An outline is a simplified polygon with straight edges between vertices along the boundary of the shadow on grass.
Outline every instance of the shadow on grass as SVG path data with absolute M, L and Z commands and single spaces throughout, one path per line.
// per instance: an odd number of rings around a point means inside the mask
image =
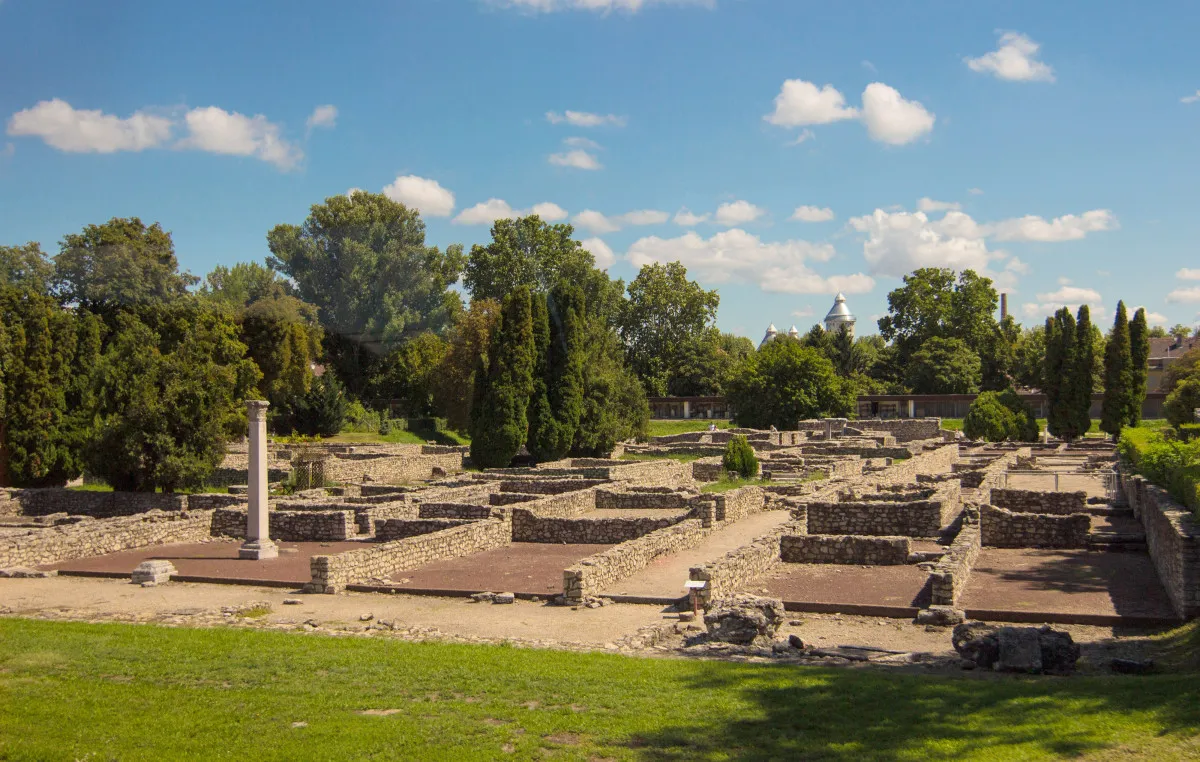
M 1107 749 L 1140 749 L 1144 742 L 1174 758 L 1196 753 L 1196 737 L 1200 730 L 1200 680 L 1181 676 L 1158 678 L 1020 678 L 990 674 L 945 678 L 839 670 L 789 671 L 789 667 L 765 667 L 753 677 L 718 671 L 687 681 L 683 689 L 703 694 L 734 692 L 749 706 L 714 717 L 697 716 L 693 722 L 630 738 L 627 745 L 643 760 L 717 758 L 737 760 L 952 758 L 964 756 L 994 758 L 1066 757 L 1092 754 Z

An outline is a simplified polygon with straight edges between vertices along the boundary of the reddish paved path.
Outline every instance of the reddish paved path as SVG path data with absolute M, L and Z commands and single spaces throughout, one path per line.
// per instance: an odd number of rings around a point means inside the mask
M 781 565 L 771 574 L 753 581 L 743 588 L 747 592 L 762 594 L 765 589 L 769 595 L 780 598 L 787 604 L 848 604 L 846 611 L 858 606 L 869 606 L 903 608 L 924 608 L 930 601 L 927 587 L 928 573 L 915 565 L 873 566 L 868 567 L 836 564 L 797 564 L 787 563 Z
M 977 560 L 959 605 L 967 609 L 1133 617 L 1172 618 L 1174 614 L 1149 556 L 1143 553 L 1101 552 L 1082 550 L 984 549 Z
M 613 547 L 607 544 L 573 544 L 513 543 L 504 547 L 431 563 L 417 569 L 392 572 L 390 576 L 394 582 L 385 587 L 399 591 L 406 589 L 470 592 L 512 592 L 544 596 L 561 594 L 563 590 L 563 570 L 586 557 Z
M 310 558 L 315 555 L 333 554 L 364 547 L 364 542 L 300 542 L 280 542 L 281 555 L 275 559 L 258 561 L 238 559 L 237 555 L 241 542 L 236 540 L 204 543 L 159 545 L 123 552 L 62 562 L 44 567 L 69 572 L 102 572 L 128 574 L 144 560 L 163 559 L 171 561 L 181 577 L 192 577 L 216 580 L 239 580 L 294 585 L 310 582 Z M 282 552 L 294 548 L 295 554 Z

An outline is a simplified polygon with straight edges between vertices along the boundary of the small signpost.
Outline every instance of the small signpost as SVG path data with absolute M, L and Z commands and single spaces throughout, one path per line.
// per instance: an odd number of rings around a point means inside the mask
M 699 594 L 701 590 L 705 588 L 708 584 L 706 580 L 689 580 L 685 583 L 685 587 L 688 591 L 691 604 L 694 616 L 699 617 L 700 613 L 700 605 Z

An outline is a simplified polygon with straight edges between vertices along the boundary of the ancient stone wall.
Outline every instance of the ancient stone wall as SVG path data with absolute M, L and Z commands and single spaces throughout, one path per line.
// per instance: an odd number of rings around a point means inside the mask
M 1063 515 L 1086 512 L 1086 491 L 1066 492 L 1047 492 L 1017 489 L 992 489 L 990 504 L 1016 512 Z
M 271 510 L 268 514 L 270 539 L 289 542 L 310 542 L 343 541 L 353 537 L 356 532 L 354 512 L 349 510 L 303 511 L 287 511 Z M 233 508 L 223 508 L 213 511 L 212 535 L 244 539 L 247 521 L 247 511 Z
M 539 499 L 541 495 L 514 493 L 494 493 L 489 496 L 488 501 L 489 505 L 494 506 L 505 506 L 515 504 L 523 503 Z
M 924 499 L 912 499 L 903 493 L 880 493 L 831 501 L 806 501 L 808 529 L 812 534 L 926 537 L 935 537 L 957 520 L 961 507 L 959 483 L 954 480 L 939 485 L 938 489 L 929 494 L 920 493 Z
M 578 604 L 586 597 L 599 595 L 612 585 L 646 567 L 656 558 L 698 545 L 711 530 L 706 530 L 698 519 L 687 519 L 680 522 L 617 545 L 601 553 L 591 556 L 564 570 L 564 601 L 570 604 Z
M 765 494 L 762 488 L 757 486 L 747 486 L 725 492 L 699 496 L 693 499 L 693 504 L 698 500 L 708 500 L 716 504 L 714 517 L 716 521 L 736 521 L 750 514 L 763 510 L 765 506 Z
M 407 481 L 432 479 L 435 467 L 449 473 L 462 470 L 462 454 L 458 452 L 442 454 L 383 454 L 367 453 L 357 457 L 334 456 L 325 461 L 325 480 L 335 482 L 356 482 L 371 481 L 392 484 Z
M 700 600 L 706 604 L 711 600 L 732 594 L 751 580 L 768 572 L 780 563 L 780 544 L 782 535 L 802 534 L 806 531 L 803 525 L 791 520 L 778 526 L 747 544 L 727 553 L 719 560 L 690 569 L 689 578 L 693 580 L 702 580 L 708 583 L 699 593 Z
M 912 541 L 906 537 L 862 537 L 838 535 L 785 535 L 780 538 L 780 560 L 786 563 L 864 565 L 907 565 Z
M 388 519 L 380 521 L 375 525 L 375 532 L 376 540 L 380 542 L 388 542 L 405 538 L 428 534 L 468 524 L 471 520 L 444 518 L 432 518 L 430 519 Z
M 85 519 L 75 523 L 0 536 L 0 567 L 33 566 L 118 552 L 153 545 L 203 542 L 211 539 L 212 511 L 165 511 L 152 510 L 137 515 L 101 520 Z
M 517 480 L 505 480 L 500 483 L 500 493 L 512 493 L 546 495 L 556 495 L 607 484 L 607 480 L 585 479 L 521 479 Z
M 462 556 L 511 544 L 512 527 L 510 521 L 494 518 L 475 521 L 441 531 L 389 542 L 370 544 L 363 548 L 333 555 L 313 556 L 310 562 L 311 580 L 306 587 L 306 591 L 318 593 L 335 593 L 344 590 L 346 585 L 384 577 L 396 571 L 415 568 L 434 561 Z
M 583 490 L 539 497 L 537 499 L 520 503 L 521 508 L 529 511 L 541 517 L 556 517 L 563 518 L 574 517 L 590 511 L 595 510 L 596 488 L 589 488 Z
M 883 432 L 893 435 L 897 442 L 904 442 L 937 438 L 941 436 L 941 418 L 925 418 L 923 419 L 858 419 L 853 422 L 854 427 L 864 431 Z
M 513 508 L 512 512 L 513 542 L 582 544 L 586 543 L 611 544 L 627 542 L 663 528 L 677 524 L 688 518 L 688 511 L 663 512 L 662 517 L 610 518 L 566 518 L 542 517 L 524 508 Z
M 938 474 L 950 471 L 951 465 L 958 460 L 958 444 L 940 446 L 905 460 L 895 462 L 885 470 L 872 474 L 863 476 L 860 483 L 864 486 L 881 486 L 889 484 L 902 484 L 914 482 L 917 474 Z
M 595 509 L 599 510 L 606 509 L 655 509 L 674 510 L 690 508 L 690 501 L 694 496 L 690 494 L 681 492 L 659 492 L 619 491 L 600 489 L 596 491 Z
M 981 548 L 981 533 L 979 524 L 976 522 L 964 523 L 947 552 L 930 575 L 931 585 L 932 604 L 939 605 L 955 606 L 969 579 L 970 574 Z
M 480 505 L 464 503 L 453 503 L 449 502 L 439 503 L 430 502 L 418 504 L 418 517 L 422 519 L 434 519 L 438 518 L 455 519 L 470 519 L 474 520 L 490 517 L 494 512 L 492 507 L 488 505 Z
M 1122 491 L 1145 529 L 1147 546 L 1161 581 L 1176 612 L 1180 617 L 1189 618 L 1200 616 L 1200 524 L 1188 509 L 1172 499 L 1168 493 L 1139 476 L 1129 474 L 1121 471 Z
M 981 521 L 981 541 L 984 546 L 1002 548 L 1085 548 L 1090 530 L 1090 518 L 1087 514 L 1057 515 L 1018 513 L 986 504 L 980 507 Z
M 178 511 L 188 508 L 188 495 L 133 492 L 106 492 L 75 490 L 59 488 L 44 488 L 40 489 L 8 489 L 9 499 L 20 505 L 19 514 L 29 516 L 39 516 L 57 513 L 64 513 L 102 518 L 132 515 L 153 510 Z

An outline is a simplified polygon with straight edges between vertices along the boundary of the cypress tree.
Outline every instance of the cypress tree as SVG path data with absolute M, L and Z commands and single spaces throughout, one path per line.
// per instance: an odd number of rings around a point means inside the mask
M 1069 441 L 1077 436 L 1077 422 L 1073 413 L 1072 400 L 1074 386 L 1072 380 L 1076 366 L 1075 360 L 1076 328 L 1074 319 L 1068 309 L 1064 307 L 1057 312 L 1053 320 L 1047 322 L 1047 348 L 1043 379 L 1049 403 L 1048 420 L 1048 430 L 1055 436 Z
M 1128 425 L 1135 426 L 1139 423 L 1147 389 L 1148 360 L 1150 352 L 1149 329 L 1144 308 L 1138 308 L 1129 326 L 1130 348 L 1130 368 L 1128 408 Z
M 1118 440 L 1122 428 L 1129 421 L 1132 396 L 1130 385 L 1132 380 L 1131 366 L 1130 331 L 1126 308 L 1123 302 L 1119 300 L 1112 330 L 1109 334 L 1105 354 L 1105 385 L 1101 424 L 1101 429 Z
M 584 337 L 585 301 L 581 289 L 576 285 L 562 282 L 551 292 L 549 301 L 550 337 L 547 366 L 550 397 L 555 422 L 552 452 L 555 459 L 567 455 L 574 442 L 583 410 Z
M 485 468 L 506 467 L 526 441 L 529 427 L 527 415 L 529 400 L 533 393 L 535 353 L 530 289 L 525 285 L 513 290 L 505 300 L 500 321 L 489 351 L 486 385 L 472 414 L 473 419 L 471 458 L 476 466 Z
M 1085 304 L 1079 307 L 1076 328 L 1075 355 L 1070 378 L 1071 388 L 1071 418 L 1076 437 L 1082 437 L 1091 427 L 1090 409 L 1093 389 L 1093 368 L 1095 361 L 1094 339 L 1089 306 Z
M 1060 429 L 1058 415 L 1063 383 L 1063 356 L 1062 349 L 1060 316 L 1057 312 L 1053 317 L 1047 317 L 1045 324 L 1045 353 L 1043 361 L 1041 388 L 1047 399 L 1047 429 L 1055 436 Z
M 550 322 L 546 295 L 534 294 L 531 301 L 531 315 L 535 361 L 535 367 L 532 383 L 533 392 L 528 404 L 528 416 L 529 428 L 527 448 L 536 461 L 544 462 L 556 459 L 555 444 L 557 436 L 555 415 L 551 405 L 550 348 L 552 344 Z

